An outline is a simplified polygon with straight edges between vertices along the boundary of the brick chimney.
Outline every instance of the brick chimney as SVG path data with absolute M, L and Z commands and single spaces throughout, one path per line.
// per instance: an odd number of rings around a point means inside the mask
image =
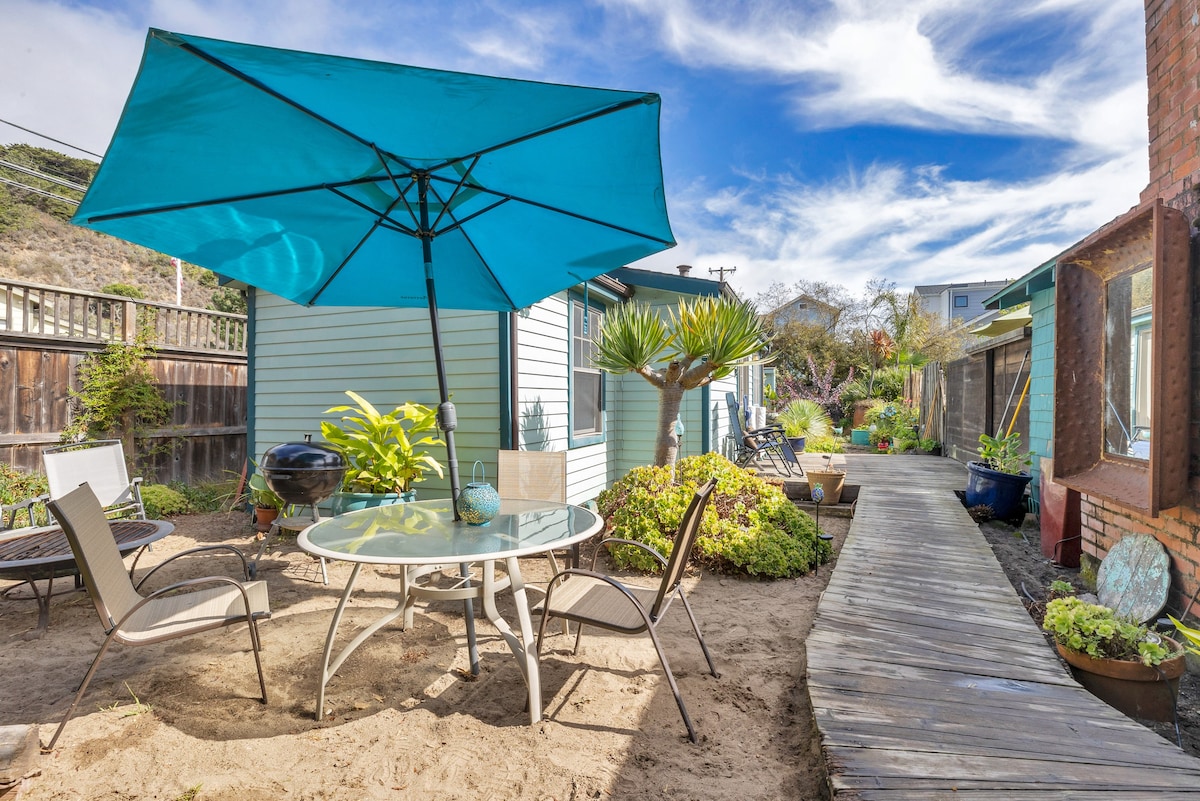
M 1144 203 L 1160 197 L 1170 205 L 1185 208 L 1195 202 L 1193 198 L 1181 198 L 1180 195 L 1200 184 L 1197 173 L 1200 168 L 1200 48 L 1196 45 L 1200 37 L 1200 0 L 1145 0 L 1149 135 L 1149 182 L 1139 199 Z

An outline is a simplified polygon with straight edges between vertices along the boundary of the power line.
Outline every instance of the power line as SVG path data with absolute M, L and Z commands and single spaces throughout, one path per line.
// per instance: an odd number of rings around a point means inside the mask
M 65 188 L 83 192 L 87 190 L 86 186 L 41 172 L 28 167 L 4 160 L 0 158 L 0 166 L 6 167 L 12 169 L 29 176 L 37 178 L 56 184 Z
M 0 182 L 7 185 L 32 192 L 45 197 L 58 200 L 73 206 L 78 206 L 80 201 L 68 198 L 34 187 L 4 178 L 0 176 Z
M 103 160 L 103 156 L 43 134 L 7 120 L 0 118 L 1 122 L 31 134 L 72 149 L 95 157 Z

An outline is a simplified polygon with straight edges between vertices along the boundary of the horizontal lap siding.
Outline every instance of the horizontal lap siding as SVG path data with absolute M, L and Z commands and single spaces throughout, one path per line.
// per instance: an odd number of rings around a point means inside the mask
M 260 291 L 256 297 L 255 366 L 255 458 L 273 444 L 301 440 L 307 432 L 320 442 L 320 419 L 336 421 L 341 415 L 323 413 L 332 406 L 350 404 L 344 390 L 356 391 L 383 412 L 409 401 L 436 408 L 439 398 L 428 312 L 424 309 L 304 308 Z M 499 440 L 499 318 L 497 313 L 442 310 L 439 317 L 450 395 L 457 412 L 456 448 L 461 472 L 469 476 L 473 460 L 483 460 L 493 471 Z M 448 476 L 440 480 L 433 474 L 419 487 L 425 497 L 446 497 L 449 487 Z M 445 448 L 435 447 L 432 454 L 445 465 Z

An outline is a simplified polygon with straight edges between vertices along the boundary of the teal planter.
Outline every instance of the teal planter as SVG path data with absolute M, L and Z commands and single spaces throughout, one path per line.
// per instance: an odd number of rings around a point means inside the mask
M 851 431 L 851 444 L 856 445 L 870 445 L 870 431 L 863 429 L 855 429 Z
M 331 501 L 331 509 L 334 516 L 347 512 L 362 509 L 415 501 L 416 497 L 416 490 L 412 490 L 408 492 L 399 494 L 395 493 L 384 494 L 339 492 L 333 495 Z

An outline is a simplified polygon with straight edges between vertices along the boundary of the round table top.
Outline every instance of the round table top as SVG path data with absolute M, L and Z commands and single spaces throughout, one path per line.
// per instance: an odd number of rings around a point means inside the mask
M 74 569 L 74 557 L 65 534 L 59 526 L 46 526 L 35 528 L 11 530 L 0 534 L 0 577 L 25 578 L 28 574 L 68 568 Z M 163 538 L 174 530 L 174 524 L 163 520 L 118 519 L 109 522 L 120 552 L 124 554 Z
M 452 503 L 447 499 L 398 504 L 358 510 L 317 522 L 300 533 L 296 542 L 303 551 L 330 559 L 377 564 L 406 564 L 415 565 L 448 562 L 471 562 L 519 557 L 565 547 L 586 540 L 602 529 L 603 521 L 599 515 L 582 507 L 559 503 L 502 498 L 500 512 L 489 524 L 477 526 L 454 520 Z

